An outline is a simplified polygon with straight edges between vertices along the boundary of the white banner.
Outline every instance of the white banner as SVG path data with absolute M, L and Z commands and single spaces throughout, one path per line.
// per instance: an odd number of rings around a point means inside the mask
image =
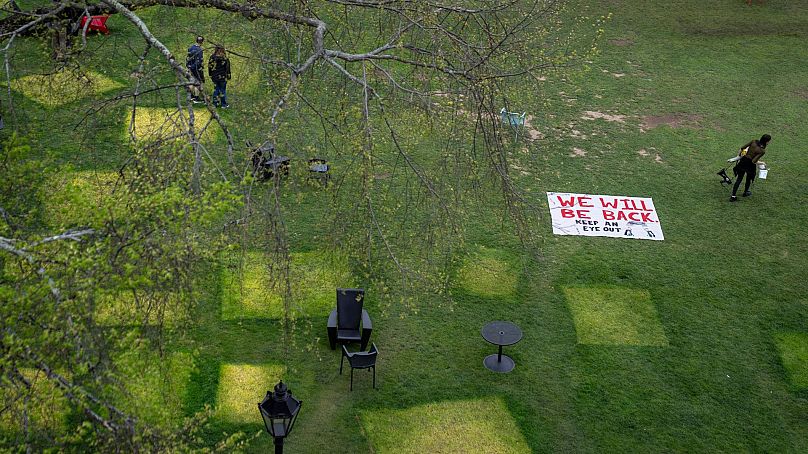
M 547 192 L 548 203 L 552 219 L 553 233 L 559 235 L 599 236 L 654 240 L 664 240 L 660 222 L 651 198 Z

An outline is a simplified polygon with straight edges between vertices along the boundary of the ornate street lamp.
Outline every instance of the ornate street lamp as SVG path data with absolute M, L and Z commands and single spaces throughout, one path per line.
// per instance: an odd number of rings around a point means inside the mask
M 274 437 L 275 450 L 275 454 L 282 454 L 284 438 L 289 435 L 297 418 L 298 413 L 302 405 L 301 401 L 295 398 L 284 383 L 281 380 L 274 388 L 274 393 L 268 391 L 263 401 L 258 406 L 267 430 Z

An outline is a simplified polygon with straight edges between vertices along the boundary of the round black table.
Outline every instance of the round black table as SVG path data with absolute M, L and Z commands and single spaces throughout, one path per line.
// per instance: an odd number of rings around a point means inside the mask
M 505 321 L 494 321 L 483 326 L 481 333 L 483 338 L 490 343 L 499 346 L 498 353 L 487 356 L 484 360 L 485 367 L 492 371 L 501 372 L 509 372 L 514 369 L 515 365 L 514 361 L 509 357 L 502 354 L 502 346 L 512 345 L 520 341 L 523 335 L 521 329 L 513 323 Z

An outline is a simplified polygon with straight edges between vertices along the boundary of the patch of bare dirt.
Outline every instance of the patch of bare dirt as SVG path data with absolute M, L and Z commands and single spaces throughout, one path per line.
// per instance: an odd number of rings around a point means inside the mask
M 519 166 L 515 164 L 511 164 L 511 168 L 517 171 L 522 175 L 524 176 L 528 176 L 532 174 L 531 173 L 522 167 Z
M 625 123 L 625 115 L 610 114 L 594 111 L 585 111 L 583 116 L 580 118 L 587 120 L 603 119 L 610 122 L 614 122 Z
M 585 150 L 575 147 L 574 147 L 569 155 L 571 157 L 582 157 L 586 156 L 587 152 Z
M 808 100 L 808 88 L 803 88 L 795 91 L 796 96 L 802 99 L 807 100 Z
M 622 47 L 629 46 L 634 44 L 634 41 L 630 39 L 624 38 L 620 39 L 612 39 L 608 40 L 608 43 L 617 46 Z
M 524 128 L 531 140 L 536 140 L 543 139 L 544 135 L 536 128 L 532 125 L 532 121 L 535 117 L 531 115 L 527 115 L 525 119 Z
M 672 128 L 680 128 L 684 127 L 691 128 L 700 128 L 703 120 L 703 116 L 695 114 L 667 114 L 669 115 L 649 116 L 642 117 L 643 124 L 641 126 L 641 131 L 649 130 L 661 126 L 666 125 Z
M 578 139 L 586 140 L 587 136 L 577 129 L 571 128 L 570 133 L 570 137 Z
M 621 78 L 627 75 L 624 73 L 612 73 L 609 71 L 603 68 L 602 73 L 609 74 L 616 78 Z
M 659 163 L 663 163 L 664 161 L 660 154 L 656 152 L 654 148 L 652 146 L 651 148 L 652 152 L 650 152 L 646 149 L 644 148 L 637 151 L 638 155 L 642 157 L 647 157 L 651 156 L 653 151 L 654 161 L 654 162 Z

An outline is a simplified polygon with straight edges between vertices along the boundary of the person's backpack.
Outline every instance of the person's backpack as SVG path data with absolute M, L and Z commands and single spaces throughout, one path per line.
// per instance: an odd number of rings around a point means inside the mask
M 189 47 L 186 62 L 186 66 L 190 69 L 197 70 L 201 68 L 202 64 L 202 50 L 198 45 L 193 45 Z

